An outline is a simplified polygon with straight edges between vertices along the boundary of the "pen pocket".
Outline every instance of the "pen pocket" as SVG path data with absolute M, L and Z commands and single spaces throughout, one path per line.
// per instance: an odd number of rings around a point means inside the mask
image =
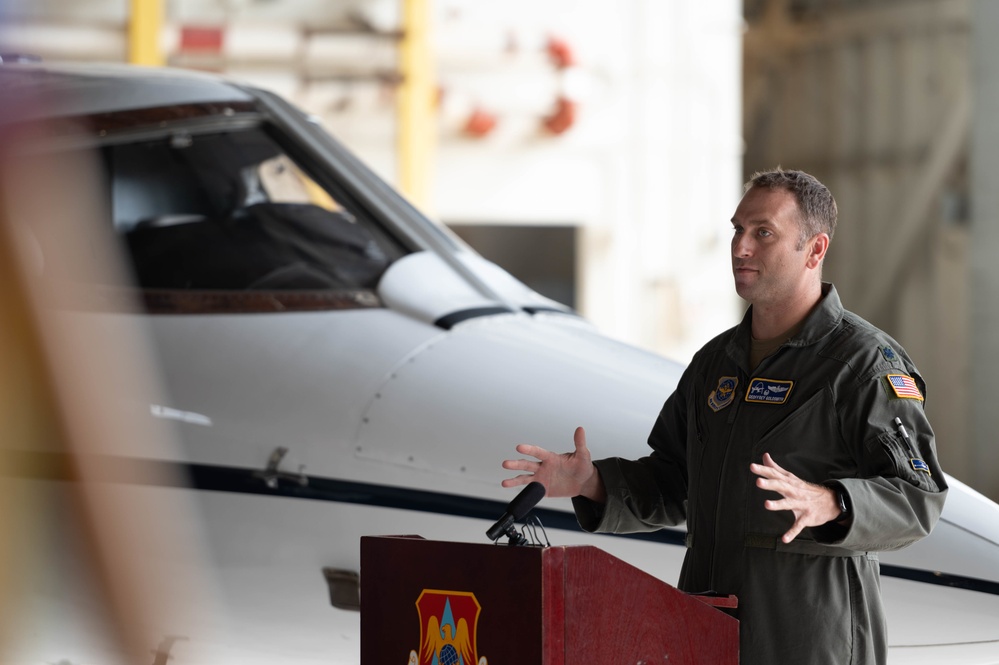
M 881 451 L 886 457 L 886 462 L 888 469 L 893 471 L 896 476 L 922 489 L 934 492 L 939 491 L 937 484 L 925 462 L 920 458 L 916 450 L 910 450 L 899 436 L 893 433 L 885 432 L 877 438 Z

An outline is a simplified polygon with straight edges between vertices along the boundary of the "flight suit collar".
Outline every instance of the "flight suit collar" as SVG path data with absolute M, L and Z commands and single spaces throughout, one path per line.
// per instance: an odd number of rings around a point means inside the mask
M 833 332 L 843 319 L 844 310 L 834 284 L 822 282 L 822 297 L 815 309 L 809 314 L 802 329 L 791 339 L 786 342 L 785 346 L 798 347 L 805 347 L 818 342 Z M 750 348 L 752 320 L 752 305 L 747 310 L 741 322 L 733 331 L 726 348 L 727 353 L 748 375 L 751 370 L 747 367 Z

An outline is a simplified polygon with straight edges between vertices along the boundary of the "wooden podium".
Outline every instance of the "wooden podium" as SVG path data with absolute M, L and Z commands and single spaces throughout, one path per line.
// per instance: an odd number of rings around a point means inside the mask
M 361 665 L 619 665 L 624 663 L 737 665 L 739 660 L 739 622 L 718 607 L 736 607 L 735 597 L 708 598 L 686 594 L 593 546 L 577 546 L 540 548 L 430 541 L 412 535 L 361 538 Z

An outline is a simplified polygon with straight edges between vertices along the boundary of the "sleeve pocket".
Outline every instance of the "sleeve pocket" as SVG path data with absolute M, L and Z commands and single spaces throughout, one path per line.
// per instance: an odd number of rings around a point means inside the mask
M 900 478 L 921 489 L 933 492 L 940 492 L 939 487 L 931 472 L 929 467 L 916 450 L 910 450 L 904 441 L 894 433 L 884 431 L 876 440 L 872 452 L 879 461 L 875 466 L 886 475 L 893 475 Z

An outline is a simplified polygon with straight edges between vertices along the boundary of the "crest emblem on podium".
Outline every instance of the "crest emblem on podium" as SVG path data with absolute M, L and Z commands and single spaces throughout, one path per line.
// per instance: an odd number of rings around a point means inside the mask
M 486 665 L 486 658 L 478 659 L 476 640 L 477 625 L 481 607 L 473 593 L 467 592 L 424 589 L 416 603 L 421 629 L 419 650 L 410 654 L 410 663 L 421 665 Z

